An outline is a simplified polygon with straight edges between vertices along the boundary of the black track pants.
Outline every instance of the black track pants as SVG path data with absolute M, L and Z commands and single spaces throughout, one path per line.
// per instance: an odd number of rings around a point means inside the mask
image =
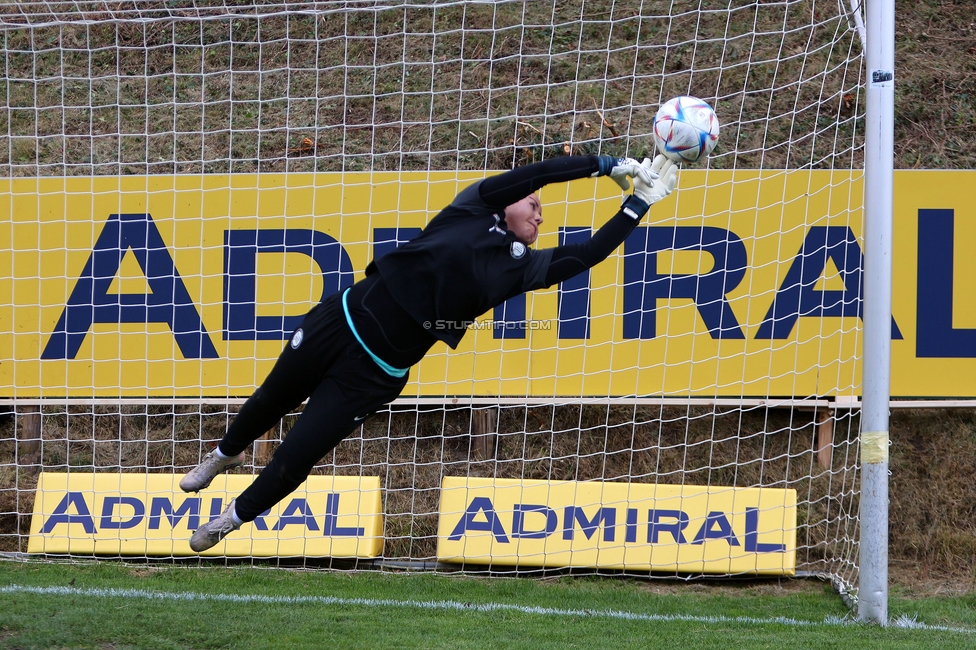
M 304 481 L 315 464 L 356 428 L 364 418 L 395 399 L 405 386 L 408 377 L 392 377 L 379 368 L 355 339 L 345 319 L 341 303 L 341 294 L 337 293 L 329 297 L 310 312 L 284 349 L 267 378 L 242 407 L 219 444 L 220 452 L 230 455 L 238 455 L 308 397 L 306 406 L 267 465 L 252 484 L 238 497 L 235 508 L 239 518 L 245 522 L 253 520 L 292 492 Z

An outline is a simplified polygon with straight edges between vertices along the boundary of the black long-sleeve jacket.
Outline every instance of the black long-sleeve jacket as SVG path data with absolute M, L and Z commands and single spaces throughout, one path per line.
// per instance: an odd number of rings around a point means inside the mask
M 347 297 L 347 313 L 363 342 L 373 354 L 396 368 L 407 368 L 417 362 L 438 339 L 455 348 L 466 332 L 466 325 L 505 300 L 530 290 L 551 286 L 583 271 L 602 261 L 623 242 L 649 207 L 641 200 L 631 195 L 617 213 L 587 241 L 539 250 L 530 249 L 506 228 L 504 209 L 546 185 L 609 173 L 617 160 L 606 156 L 567 156 L 527 165 L 475 183 L 466 188 L 425 227 L 419 236 L 369 264 L 366 279 L 352 286 Z

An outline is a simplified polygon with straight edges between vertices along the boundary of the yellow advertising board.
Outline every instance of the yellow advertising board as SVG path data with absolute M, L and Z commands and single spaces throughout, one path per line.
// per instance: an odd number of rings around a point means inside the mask
M 348 173 L 1 179 L 0 193 L 0 397 L 245 397 L 263 380 L 293 328 L 317 301 L 361 278 L 369 261 L 415 235 L 459 190 L 484 174 L 464 172 Z M 657 205 L 621 247 L 603 263 L 561 285 L 513 299 L 481 318 L 454 352 L 439 343 L 413 371 L 403 396 L 849 396 L 860 391 L 862 261 L 862 172 L 800 171 L 710 171 L 683 169 L 678 191 Z M 976 185 L 976 172 L 901 171 L 896 173 L 892 395 L 976 397 L 976 305 L 968 279 L 976 272 L 976 217 L 968 189 Z M 619 208 L 620 190 L 607 179 L 585 179 L 542 189 L 545 222 L 537 247 L 585 240 Z
M 250 475 L 221 475 L 202 493 L 186 494 L 177 487 L 182 475 L 160 474 L 59 473 L 43 472 L 38 479 L 28 553 L 104 555 L 171 556 L 198 555 L 189 549 L 189 538 L 198 526 L 216 516 L 254 480 Z M 239 529 L 201 556 L 227 556 L 280 557 L 288 556 L 377 558 L 383 551 L 384 529 L 379 477 L 348 477 L 310 476 L 299 488 L 270 511 Z
M 440 561 L 535 567 L 569 567 L 721 574 L 793 575 L 796 562 L 796 490 L 787 489 L 648 484 L 444 477 L 439 510 L 437 556 Z

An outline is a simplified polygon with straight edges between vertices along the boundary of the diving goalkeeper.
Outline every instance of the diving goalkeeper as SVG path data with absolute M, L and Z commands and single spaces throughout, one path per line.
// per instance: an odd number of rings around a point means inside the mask
M 195 530 L 189 546 L 198 553 L 210 548 L 243 524 L 253 520 L 300 486 L 316 463 L 372 413 L 394 400 L 408 383 L 408 371 L 439 340 L 455 349 L 474 319 L 513 296 L 567 280 L 604 260 L 626 239 L 652 204 L 669 195 L 675 186 L 678 166 L 660 155 L 653 162 L 605 156 L 565 156 L 523 166 L 469 185 L 425 227 L 419 236 L 367 265 L 366 277 L 343 292 L 330 295 L 308 313 L 287 344 L 267 378 L 240 409 L 218 446 L 179 482 L 182 490 L 193 493 L 207 487 L 216 475 L 244 463 L 244 449 L 308 398 L 301 414 L 262 472 L 219 516 Z M 633 190 L 616 214 L 587 241 L 539 250 L 531 250 L 543 222 L 541 202 L 535 191 L 548 184 L 593 176 L 609 176 L 627 191 L 633 178 Z

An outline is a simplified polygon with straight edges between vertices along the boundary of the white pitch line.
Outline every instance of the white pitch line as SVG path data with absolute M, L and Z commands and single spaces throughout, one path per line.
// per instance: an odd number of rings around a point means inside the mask
M 499 603 L 469 603 L 449 600 L 435 601 L 331 597 L 327 596 L 272 596 L 257 594 L 210 594 L 186 591 L 174 592 L 108 588 L 79 588 L 59 586 L 43 587 L 19 585 L 0 586 L 0 594 L 28 593 L 42 595 L 102 597 L 173 601 L 198 601 L 229 602 L 237 604 L 287 604 L 346 605 L 381 608 L 385 607 L 484 613 L 509 612 L 558 617 L 585 617 L 648 622 L 688 622 L 721 624 L 734 623 L 753 625 L 766 625 L 773 624 L 800 627 L 841 626 L 859 625 L 854 621 L 840 617 L 829 617 L 820 622 L 786 617 L 757 618 L 753 617 L 700 616 L 675 614 L 650 614 L 604 609 L 567 609 Z M 946 631 L 970 634 L 976 630 L 921 623 L 904 616 L 890 623 L 891 627 L 932 631 Z

